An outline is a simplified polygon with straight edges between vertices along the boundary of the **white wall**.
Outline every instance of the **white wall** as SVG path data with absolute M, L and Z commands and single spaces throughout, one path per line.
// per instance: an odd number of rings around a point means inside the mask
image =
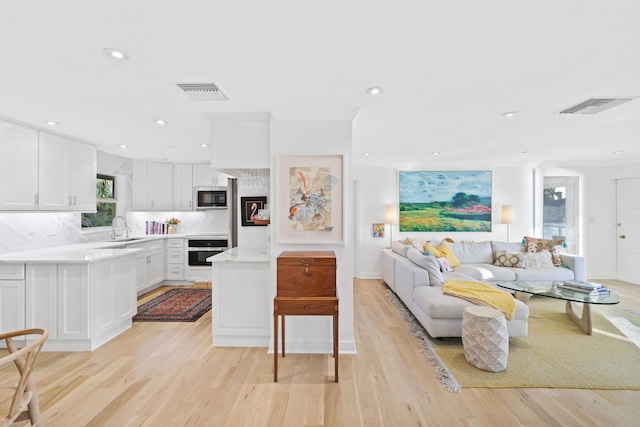
M 505 241 L 507 237 L 507 226 L 500 223 L 500 209 L 502 204 L 508 204 L 513 207 L 515 215 L 515 223 L 509 226 L 509 241 L 520 241 L 526 235 L 531 235 L 533 228 L 533 170 L 526 168 L 494 168 L 492 172 L 492 231 L 484 233 L 428 233 L 422 232 L 400 233 L 397 225 L 393 226 L 392 236 L 393 240 L 419 236 L 428 239 L 440 241 L 448 236 L 455 241 L 472 240 L 476 241 L 489 240 L 498 240 Z M 398 205 L 398 171 L 392 168 L 354 168 L 354 178 L 359 181 L 360 197 L 359 203 L 360 211 L 359 218 L 355 219 L 360 235 L 360 246 L 357 251 L 359 272 L 355 272 L 357 277 L 366 278 L 380 278 L 380 250 L 390 245 L 389 225 L 385 226 L 385 238 L 372 238 L 372 223 L 383 223 L 385 206 L 389 204 Z M 438 170 L 437 168 L 425 168 L 421 170 Z
M 279 208 L 276 197 L 278 192 L 277 173 L 271 173 L 271 207 L 272 215 L 270 252 L 273 266 L 278 255 L 284 250 L 299 251 L 314 250 L 335 251 L 337 260 L 337 282 L 340 305 L 339 328 L 340 353 L 355 353 L 355 347 L 353 327 L 353 243 L 352 184 L 351 152 L 352 148 L 352 120 L 284 121 L 271 120 L 271 171 L 276 171 L 278 155 L 342 155 L 344 168 L 343 175 L 344 208 L 343 216 L 344 244 L 305 244 L 297 245 L 277 243 L 278 217 L 289 213 Z M 289 316 L 287 320 L 287 351 L 309 353 L 330 352 L 332 339 L 331 317 L 323 316 Z M 272 268 L 273 297 L 275 295 L 275 268 Z

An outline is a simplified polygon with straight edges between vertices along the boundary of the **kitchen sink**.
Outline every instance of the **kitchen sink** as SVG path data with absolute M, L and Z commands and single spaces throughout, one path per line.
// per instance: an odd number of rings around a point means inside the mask
M 140 240 L 146 239 L 143 237 L 132 237 L 130 238 L 121 239 L 117 240 L 113 240 L 113 242 L 128 242 Z

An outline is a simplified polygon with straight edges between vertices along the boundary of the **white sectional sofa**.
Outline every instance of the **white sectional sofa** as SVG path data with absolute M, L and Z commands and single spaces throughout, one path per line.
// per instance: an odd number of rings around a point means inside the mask
M 393 241 L 391 249 L 382 250 L 381 269 L 382 277 L 391 290 L 399 297 L 432 337 L 460 337 L 462 333 L 461 326 L 463 310 L 472 303 L 462 299 L 442 294 L 441 286 L 446 279 L 469 281 L 479 281 L 493 285 L 500 281 L 525 280 L 586 280 L 586 266 L 584 258 L 575 255 L 561 254 L 562 267 L 528 268 L 502 267 L 494 264 L 496 252 L 525 253 L 525 246 L 521 244 L 491 241 L 479 242 L 446 243 L 461 263 L 450 272 L 441 272 L 436 257 L 424 255 L 409 245 Z M 507 322 L 509 336 L 527 336 L 529 307 L 518 300 L 513 320 Z

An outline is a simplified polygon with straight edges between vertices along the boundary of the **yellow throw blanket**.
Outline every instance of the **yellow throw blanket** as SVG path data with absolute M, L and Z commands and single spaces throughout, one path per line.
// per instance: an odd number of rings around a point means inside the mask
M 507 320 L 511 320 L 515 314 L 516 306 L 515 298 L 508 292 L 497 289 L 490 285 L 479 282 L 463 281 L 447 279 L 442 287 L 443 294 L 461 298 L 479 305 L 492 307 L 503 312 Z

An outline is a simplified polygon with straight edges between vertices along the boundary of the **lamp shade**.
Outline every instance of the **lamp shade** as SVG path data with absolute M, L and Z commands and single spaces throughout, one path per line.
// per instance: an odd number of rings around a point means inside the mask
M 386 206 L 385 215 L 385 223 L 388 224 L 397 224 L 398 222 L 398 218 L 397 211 L 395 205 L 388 205 Z
M 501 224 L 513 224 L 515 221 L 515 215 L 512 206 L 508 205 L 502 205 L 501 210 Z

